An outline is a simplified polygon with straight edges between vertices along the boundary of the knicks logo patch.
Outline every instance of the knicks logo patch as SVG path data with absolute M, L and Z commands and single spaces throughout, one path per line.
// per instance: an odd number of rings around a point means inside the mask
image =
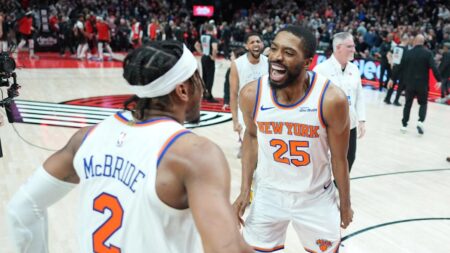
M 11 107 L 14 122 L 21 123 L 44 125 L 79 128 L 96 124 L 119 111 L 123 109 L 123 102 L 128 99 L 131 95 L 117 95 L 115 96 L 104 96 L 73 100 L 60 103 L 40 102 L 36 101 L 18 100 L 14 100 Z M 185 124 L 185 128 L 195 128 L 213 125 L 231 121 L 232 117 L 229 110 L 222 110 L 222 103 L 210 103 L 203 101 L 201 108 L 201 115 L 199 124 Z
M 329 249 L 332 245 L 332 242 L 329 241 L 324 239 L 318 239 L 316 242 L 316 243 L 319 247 L 319 249 L 323 252 L 324 252 Z

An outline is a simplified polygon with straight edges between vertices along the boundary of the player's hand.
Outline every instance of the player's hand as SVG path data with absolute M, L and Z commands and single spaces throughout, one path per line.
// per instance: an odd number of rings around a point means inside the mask
M 235 122 L 234 120 L 233 125 L 233 129 L 234 131 L 239 133 L 240 134 L 242 130 L 242 125 L 238 122 L 237 121 Z
M 222 108 L 223 111 L 225 111 L 230 108 L 230 105 L 228 104 L 224 104 Z
M 393 81 L 391 80 L 389 80 L 387 86 L 388 89 L 391 89 L 393 86 Z
M 233 204 L 233 208 L 237 216 L 237 218 L 239 222 L 239 224 L 244 225 L 244 222 L 242 218 L 243 215 L 247 206 L 248 206 L 250 199 L 250 190 L 246 191 L 241 191 L 240 195 L 237 198 L 234 202 Z
M 340 208 L 341 223 L 341 227 L 344 229 L 348 227 L 348 225 L 352 222 L 353 216 L 353 211 L 351 207 L 352 206 L 345 206 L 341 205 Z
M 365 123 L 364 121 L 360 121 L 358 125 L 358 130 L 357 128 L 358 134 L 358 138 L 362 138 L 365 134 L 366 130 Z

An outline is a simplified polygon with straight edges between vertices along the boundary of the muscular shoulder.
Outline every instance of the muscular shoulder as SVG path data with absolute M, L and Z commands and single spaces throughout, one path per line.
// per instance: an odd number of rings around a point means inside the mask
M 346 96 L 344 92 L 339 87 L 332 83 L 330 83 L 328 88 L 325 94 L 323 103 L 339 106 L 345 105 L 348 106 L 348 101 Z
M 333 84 L 330 84 L 324 96 L 323 105 L 323 112 L 325 120 L 328 124 L 335 121 L 335 119 L 342 117 L 348 117 L 349 104 L 346 96 L 342 90 L 338 87 Z
M 165 164 L 173 168 L 174 166 L 181 173 L 185 174 L 198 173 L 225 160 L 224 154 L 217 144 L 204 137 L 199 136 L 193 133 L 189 134 L 186 134 L 180 137 L 169 149 L 163 159 Z

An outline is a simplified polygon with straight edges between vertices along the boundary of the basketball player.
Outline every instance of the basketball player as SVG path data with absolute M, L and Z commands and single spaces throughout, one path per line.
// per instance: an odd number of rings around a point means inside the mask
M 351 62 L 354 58 L 355 48 L 353 37 L 349 32 L 342 32 L 334 35 L 333 38 L 333 53 L 328 59 L 317 65 L 314 69 L 315 72 L 321 74 L 330 80 L 334 84 L 343 90 L 348 99 L 350 118 L 350 128 L 349 149 L 347 154 L 347 158 L 349 165 L 349 170 L 350 172 L 356 157 L 357 138 L 362 138 L 366 132 L 365 123 L 366 119 L 365 106 L 363 91 L 359 69 L 355 64 Z
M 229 200 L 230 175 L 227 163 L 221 150 L 209 140 L 194 134 L 182 126 L 183 121 L 199 120 L 200 102 L 203 90 L 195 59 L 191 52 L 179 41 L 156 41 L 137 49 L 128 55 L 124 62 L 124 76 L 136 96 L 126 102 L 124 107 L 136 103 L 136 110 L 119 112 L 94 127 L 81 128 L 69 141 L 66 146 L 48 158 L 45 162 L 19 190 L 8 204 L 8 220 L 17 246 L 21 252 L 48 252 L 46 209 L 65 195 L 79 183 L 81 188 L 80 217 L 80 252 L 147 252 L 194 253 L 203 252 L 253 252 L 240 235 Z
M 34 30 L 33 23 L 32 11 L 28 11 L 23 17 L 18 20 L 18 34 L 20 38 L 20 41 L 14 53 L 13 52 L 13 56 L 17 61 L 18 57 L 18 54 L 25 45 L 27 43 L 28 43 L 29 51 L 29 58 L 32 59 L 38 59 L 39 57 L 35 55 L 34 50 L 34 45 L 33 34 Z
M 97 18 L 96 27 L 98 34 L 97 33 L 98 47 L 98 53 L 99 59 L 98 57 L 99 62 L 104 60 L 103 55 L 103 47 L 107 50 L 110 55 L 109 60 L 112 60 L 114 57 L 113 52 L 110 46 L 111 36 L 110 28 L 108 24 L 104 21 L 103 17 L 99 16 Z
M 239 139 L 242 139 L 243 130 L 242 128 L 243 122 L 242 113 L 238 107 L 238 95 L 240 90 L 247 84 L 255 80 L 268 73 L 268 62 L 267 57 L 261 54 L 263 49 L 261 46 L 262 42 L 261 36 L 257 33 L 253 32 L 246 35 L 245 44 L 246 54 L 241 56 L 231 63 L 230 72 L 230 108 L 232 113 L 233 123 L 233 130 L 239 134 Z M 240 158 L 240 151 L 237 157 Z
M 288 26 L 279 31 L 271 45 L 269 56 L 269 74 L 245 86 L 240 94 L 240 105 L 246 126 L 243 143 L 242 172 L 241 192 L 234 204 L 239 220 L 249 202 L 249 195 L 254 171 L 257 166 L 256 191 L 243 230 L 244 239 L 256 250 L 262 252 L 283 252 L 287 225 L 291 222 L 307 252 L 337 252 L 340 242 L 340 226 L 345 229 L 352 220 L 353 213 L 350 202 L 348 165 L 346 157 L 349 138 L 349 115 L 347 98 L 342 91 L 321 75 L 306 71 L 313 58 L 316 46 L 314 35 L 305 28 L 297 26 Z M 332 171 L 339 190 L 339 206 L 335 196 L 335 190 L 331 175 Z M 331 150 L 331 163 L 328 157 Z

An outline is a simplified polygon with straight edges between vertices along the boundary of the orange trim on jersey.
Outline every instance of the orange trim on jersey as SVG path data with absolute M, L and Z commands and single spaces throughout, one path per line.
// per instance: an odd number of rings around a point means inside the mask
M 181 129 L 170 136 L 163 145 L 158 153 L 158 159 L 166 149 L 169 144 L 173 139 L 182 133 L 185 132 L 187 133 L 190 132 L 189 130 L 185 129 Z
M 252 246 L 253 249 L 260 252 L 271 252 L 279 250 L 284 249 L 284 245 L 280 245 L 272 248 L 263 248 Z
M 330 82 L 330 80 L 326 79 L 325 85 L 324 85 L 320 94 L 318 105 L 318 116 L 320 123 L 323 128 L 326 128 L 326 122 L 324 122 L 323 114 L 322 109 L 322 105 L 325 91 L 328 89 Z
M 317 252 L 312 250 L 305 247 L 304 246 L 305 251 L 307 251 L 309 253 L 317 253 Z
M 263 81 L 261 76 L 258 80 L 257 85 L 257 90 L 256 103 L 254 108 L 253 117 L 253 121 L 256 122 L 259 110 L 260 110 L 261 99 L 262 89 L 262 85 Z
M 289 110 L 297 108 L 303 104 L 305 103 L 312 92 L 316 83 L 318 78 L 316 73 L 311 71 L 313 74 L 312 73 L 313 82 L 310 86 L 306 91 L 307 93 L 295 103 L 298 103 L 293 105 L 295 106 L 285 105 L 287 106 L 280 106 L 280 103 L 275 100 L 277 99 L 273 96 L 275 95 L 274 89 L 273 91 L 271 87 L 270 89 L 271 97 L 272 101 L 276 108 L 284 110 Z
M 91 135 L 91 133 L 95 130 L 98 125 L 97 123 L 96 125 L 89 129 L 85 134 L 82 140 L 81 144 L 83 144 L 87 138 L 87 137 Z
M 124 124 L 135 127 L 142 127 L 152 125 L 157 123 L 166 122 L 172 122 L 175 120 L 168 118 L 158 118 L 152 119 L 148 121 L 140 122 L 133 122 L 125 118 L 118 113 L 117 112 L 114 116 L 118 121 Z

